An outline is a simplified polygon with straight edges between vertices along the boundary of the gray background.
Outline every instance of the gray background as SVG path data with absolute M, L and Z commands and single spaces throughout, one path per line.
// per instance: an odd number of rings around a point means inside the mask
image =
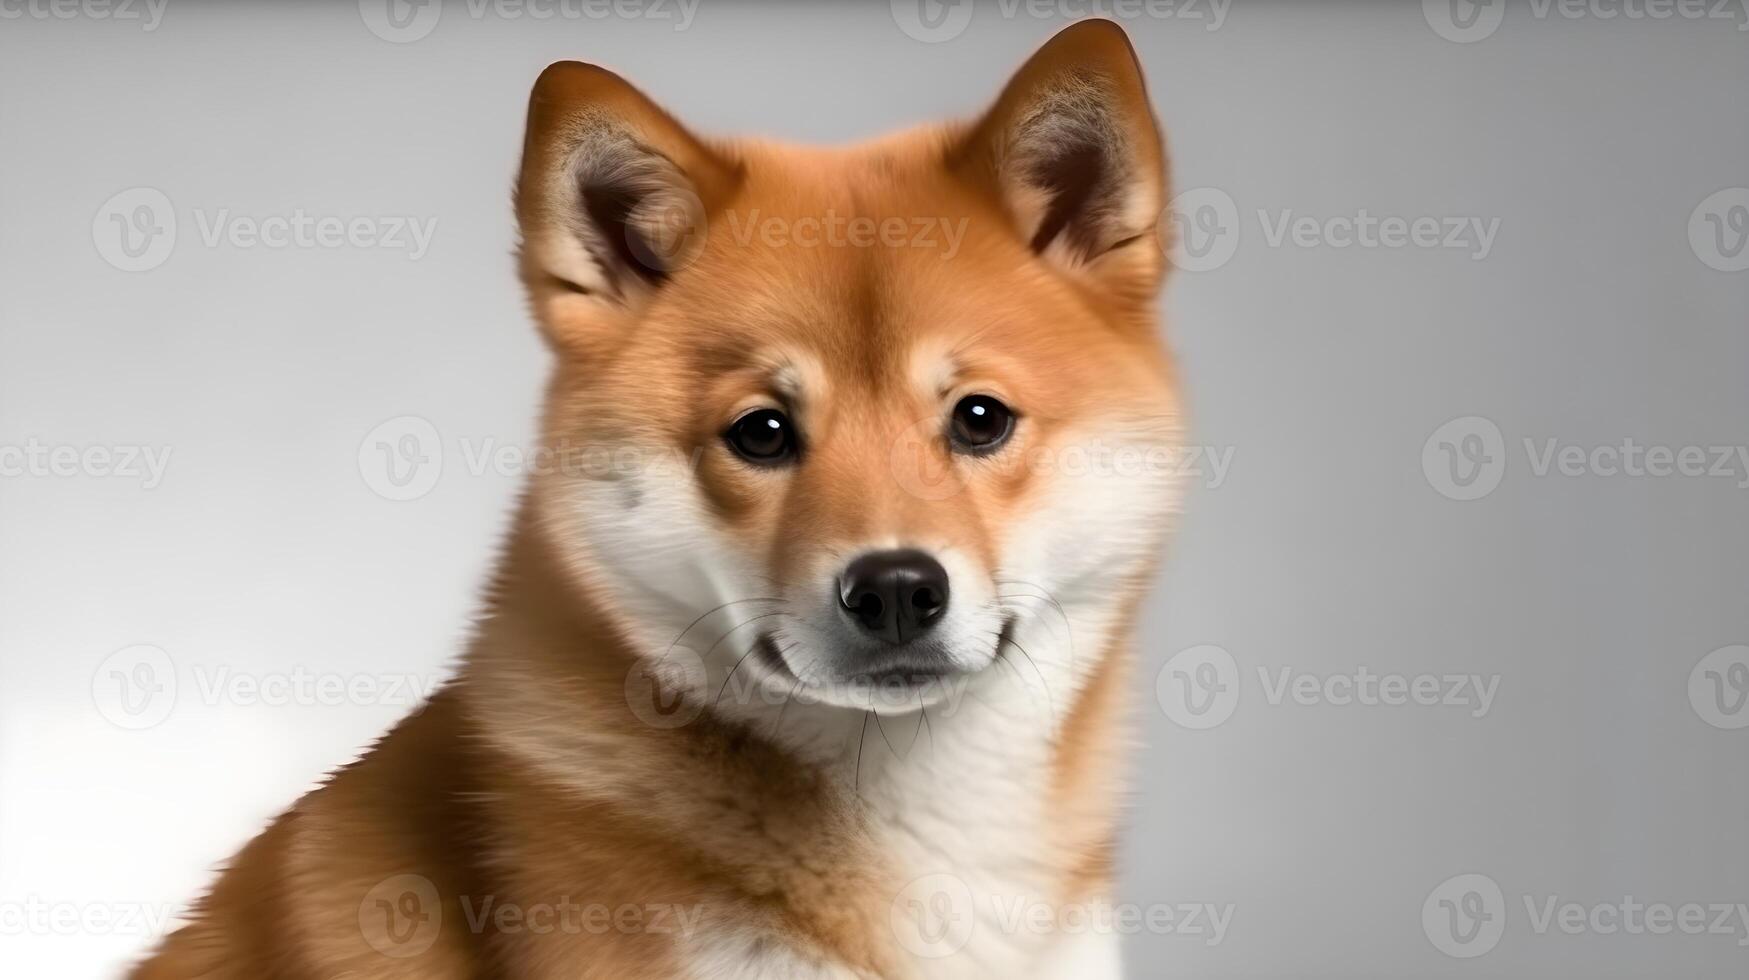
M 1197 483 L 1139 642 L 1135 701 L 1144 732 L 1119 899 L 1142 907 L 1204 902 L 1233 908 L 1224 937 L 1148 931 L 1125 940 L 1134 977 L 1743 977 L 1749 934 L 1537 933 L 1524 901 L 1749 903 L 1749 729 L 1711 723 L 1689 695 L 1690 673 L 1710 650 L 1749 642 L 1749 476 L 1537 475 L 1523 445 L 1743 446 L 1749 439 L 1749 273 L 1715 270 L 1687 231 L 1703 199 L 1749 180 L 1749 34 L 1745 17 L 1647 19 L 1511 5 L 1495 31 L 1469 42 L 1440 35 L 1441 5 L 1233 3 L 1216 31 L 1206 0 L 1168 17 L 1116 6 L 1142 55 L 1183 188 L 1214 188 L 1235 202 L 1237 249 L 1220 267 L 1175 276 L 1164 302 L 1203 444 L 1233 451 L 1225 481 Z M 1055 6 L 983 7 L 951 37 L 924 43 L 884 4 L 796 6 L 704 0 L 693 19 L 536 17 L 451 4 L 426 37 L 400 44 L 375 35 L 357 3 L 210 5 L 170 0 L 155 28 L 76 5 L 70 20 L 8 0 L 0 23 L 0 446 L 169 447 L 163 480 L 32 471 L 0 478 L 0 973 L 102 977 L 151 940 L 141 928 L 20 918 L 27 903 L 99 914 L 182 903 L 271 815 L 407 711 L 404 694 L 275 705 L 206 690 L 216 678 L 291 673 L 434 680 L 457 650 L 519 481 L 513 472 L 470 473 L 466 452 L 529 441 L 545 360 L 512 278 L 509 196 L 528 84 L 548 61 L 574 57 L 615 66 L 699 129 L 836 142 L 980 107 L 1029 51 L 1069 19 Z M 200 221 L 292 213 L 437 219 L 430 249 L 207 246 Z M 1497 674 L 1493 706 L 1273 703 L 1257 669 L 1336 676 Z M 1281 217 L 1356 215 L 1500 220 L 1491 251 L 1272 244 L 1264 225 Z M 1231 655 L 1240 680 L 1224 724 L 1191 731 L 1164 712 L 1154 679 L 1176 652 L 1207 643 Z M 1422 903 L 1461 873 L 1487 874 L 1503 891 L 1504 938 L 1465 960 L 1436 949 Z M 358 447 L 376 425 L 409 415 L 430 422 L 444 453 L 441 475 L 417 500 L 386 500 Z M 123 272 L 105 259 L 105 202 L 136 186 L 163 192 L 179 223 L 173 252 L 150 272 Z M 1450 500 L 1422 450 L 1438 427 L 1474 415 L 1499 426 L 1500 485 L 1480 500 Z M 178 686 L 162 720 L 141 731 L 116 724 L 107 657 L 141 643 L 164 650 Z

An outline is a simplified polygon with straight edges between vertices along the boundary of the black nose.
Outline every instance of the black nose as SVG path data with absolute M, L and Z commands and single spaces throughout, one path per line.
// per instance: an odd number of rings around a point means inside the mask
M 949 595 L 948 576 L 941 564 L 925 553 L 912 549 L 871 552 L 854 560 L 844 571 L 839 581 L 841 602 L 849 615 L 864 631 L 889 643 L 903 643 L 924 632 L 938 620 L 947 607 Z

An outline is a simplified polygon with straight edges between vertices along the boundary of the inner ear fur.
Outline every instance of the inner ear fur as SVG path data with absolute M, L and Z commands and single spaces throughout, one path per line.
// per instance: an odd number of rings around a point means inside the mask
M 1103 272 L 1138 281 L 1129 285 L 1155 286 L 1164 263 L 1153 235 L 1167 187 L 1165 155 L 1139 63 L 1124 31 L 1109 20 L 1088 20 L 1069 27 L 1048 41 L 1010 80 L 991 109 L 976 121 L 949 149 L 948 166 L 964 179 L 997 199 L 1023 241 L 1038 254 L 1069 271 L 1096 276 Z M 1110 252 L 1149 249 L 1160 261 L 1101 262 Z
M 617 74 L 594 65 L 561 61 L 544 70 L 531 93 L 522 162 L 516 189 L 516 210 L 522 239 L 521 268 L 535 303 L 555 292 L 585 296 L 615 310 L 631 309 L 684 265 L 702 241 L 709 213 L 729 198 L 740 176 L 736 164 L 698 138 Z

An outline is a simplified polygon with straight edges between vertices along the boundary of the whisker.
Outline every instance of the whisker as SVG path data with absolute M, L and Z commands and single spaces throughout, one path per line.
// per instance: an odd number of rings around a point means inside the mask
M 1048 682 L 1036 663 L 1028 652 L 1017 642 L 1010 638 L 1009 643 L 1025 657 L 1033 668 L 1039 679 L 1047 700 L 1047 706 L 1053 730 L 1055 729 L 1057 722 L 1054 696 L 1051 691 Z
M 920 710 L 922 717 L 922 726 L 928 729 L 930 738 L 930 744 L 931 760 L 933 761 L 935 754 L 936 743 L 932 724 L 929 719 L 927 712 L 927 706 L 923 702 L 922 695 L 919 691 L 919 698 Z
M 728 602 L 709 610 L 698 617 L 687 626 L 670 644 L 663 654 L 664 658 L 694 628 L 710 616 L 732 606 L 749 602 L 779 602 L 783 600 L 773 597 L 749 597 Z
M 866 740 L 866 731 L 868 724 L 869 712 L 865 712 L 865 717 L 859 737 L 859 746 L 857 756 L 855 775 L 853 782 L 853 787 L 856 793 L 860 798 L 860 773 L 863 750 Z
M 739 667 L 749 658 L 753 655 L 763 638 L 759 638 L 750 644 L 743 656 L 737 661 L 726 677 L 712 706 L 713 711 L 719 706 L 722 698 Z
M 701 659 L 708 659 L 723 642 L 740 630 L 753 623 L 761 620 L 781 617 L 786 614 L 780 611 L 762 614 L 739 623 L 723 634 L 706 649 Z
M 1034 620 L 1043 621 L 1038 615 L 1039 607 L 1031 604 L 1020 604 L 1008 600 L 1024 598 L 1041 600 L 1046 597 L 1027 595 L 997 595 L 997 605 L 1018 617 L 1025 616 Z M 1061 634 L 1064 641 L 1072 646 L 1072 636 L 1065 618 Z M 1057 636 L 1059 632 L 1053 624 L 1050 628 L 1053 636 Z
M 870 709 L 874 716 L 874 720 L 878 731 L 886 745 L 890 753 L 897 755 L 896 751 L 893 746 L 884 729 L 884 723 L 879 713 Z
M 1024 594 L 1015 594 L 1015 597 L 1032 598 L 1045 602 L 1053 608 L 1061 619 L 1065 630 L 1065 641 L 1072 659 L 1074 650 L 1073 629 L 1072 623 L 1065 609 L 1049 590 L 1038 584 L 1023 580 L 996 578 L 998 585 L 1023 586 L 1037 591 L 1038 595 Z
M 799 673 L 795 682 L 786 694 L 784 701 L 780 708 L 772 729 L 772 737 L 774 738 L 779 734 L 784 714 L 792 698 L 803 682 L 803 677 Z

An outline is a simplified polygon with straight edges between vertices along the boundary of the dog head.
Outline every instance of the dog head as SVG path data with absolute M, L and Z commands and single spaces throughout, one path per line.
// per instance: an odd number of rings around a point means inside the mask
M 1022 67 L 982 118 L 841 149 L 701 140 L 611 71 L 571 62 L 545 70 L 532 95 L 516 206 L 522 233 L 521 269 L 534 313 L 558 359 L 542 431 L 553 458 L 571 462 L 537 475 L 532 491 L 541 533 L 642 655 L 664 660 L 682 649 L 721 677 L 724 666 L 833 704 L 867 708 L 871 689 L 899 690 L 890 711 L 927 703 L 929 681 L 977 674 L 996 661 L 1026 611 L 1096 619 L 1135 601 L 1173 501 L 1170 471 L 1179 420 L 1169 362 L 1156 336 L 1156 295 L 1166 270 L 1154 229 L 1167 192 L 1163 151 L 1133 50 L 1114 24 L 1091 20 L 1063 31 Z

